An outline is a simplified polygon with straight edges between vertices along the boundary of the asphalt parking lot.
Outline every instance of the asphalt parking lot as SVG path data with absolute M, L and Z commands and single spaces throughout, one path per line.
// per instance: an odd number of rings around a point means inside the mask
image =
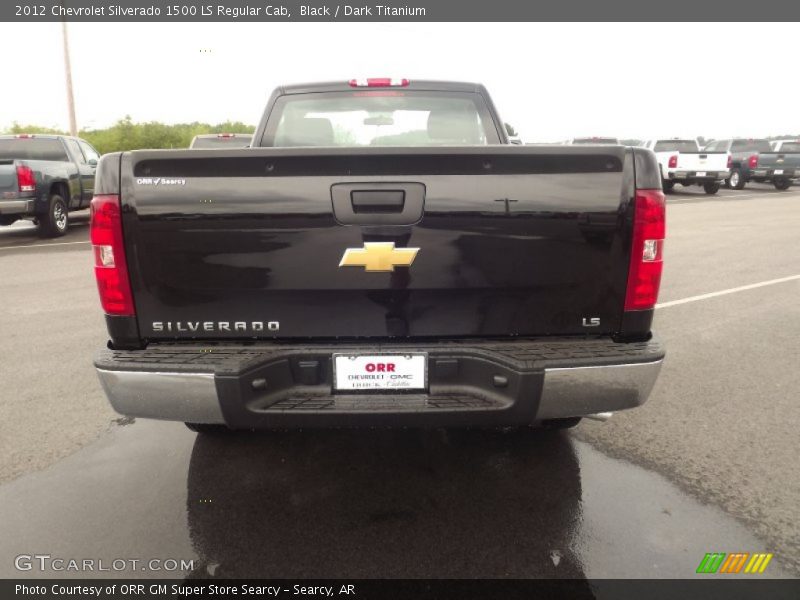
M 197 436 L 176 423 L 122 420 L 107 406 L 90 361 L 106 338 L 92 273 L 85 215 L 63 239 L 41 241 L 28 223 L 0 229 L 0 353 L 3 357 L 0 432 L 0 577 L 32 576 L 14 570 L 14 556 L 38 551 L 61 557 L 168 557 L 196 561 L 190 576 L 333 577 L 691 577 L 706 552 L 775 552 L 769 576 L 800 575 L 799 376 L 800 336 L 800 187 L 783 192 L 758 184 L 708 197 L 698 188 L 678 188 L 669 197 L 665 274 L 654 328 L 667 344 L 668 356 L 654 392 L 644 408 L 618 414 L 605 424 L 587 421 L 568 433 L 517 431 L 343 431 Z M 127 571 L 130 576 L 175 574 Z

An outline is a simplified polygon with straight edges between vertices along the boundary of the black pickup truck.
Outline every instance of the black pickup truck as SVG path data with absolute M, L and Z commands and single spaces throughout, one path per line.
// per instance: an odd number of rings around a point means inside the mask
M 273 93 L 249 149 L 140 151 L 104 155 L 99 166 L 90 228 L 96 261 L 95 271 L 111 342 L 94 360 L 99 378 L 115 410 L 125 415 L 184 421 L 194 430 L 297 427 L 574 425 L 583 416 L 605 419 L 609 412 L 641 405 L 647 398 L 659 372 L 665 350 L 650 330 L 661 276 L 666 213 L 658 165 L 651 150 L 618 146 L 521 146 L 509 144 L 504 126 L 483 86 L 474 84 L 381 79 L 284 87 Z
M 68 230 L 69 212 L 88 208 L 93 196 L 95 171 L 100 155 L 88 142 L 79 138 L 57 135 L 20 134 L 0 136 L 0 225 L 9 225 L 20 219 L 28 218 L 38 222 L 41 235 L 50 237 L 63 235 Z

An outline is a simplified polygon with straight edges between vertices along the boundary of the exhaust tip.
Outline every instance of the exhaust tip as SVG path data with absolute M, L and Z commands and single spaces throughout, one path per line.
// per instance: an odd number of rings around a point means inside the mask
M 614 412 L 599 412 L 601 413 L 596 413 L 585 415 L 584 418 L 598 421 L 602 422 L 606 422 L 613 416 Z

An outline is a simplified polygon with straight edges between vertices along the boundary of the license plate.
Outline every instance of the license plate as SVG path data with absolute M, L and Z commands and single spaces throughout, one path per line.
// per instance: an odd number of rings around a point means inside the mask
M 774 169 L 774 174 L 777 175 L 781 175 L 785 172 L 784 171 L 783 169 L 776 169 L 775 171 Z
M 696 175 L 698 177 L 705 177 L 707 174 L 707 172 L 697 172 Z
M 388 354 L 354 355 L 337 354 L 333 356 L 334 364 L 334 389 L 338 391 L 389 390 L 423 390 L 427 388 L 427 356 L 424 352 L 410 354 Z

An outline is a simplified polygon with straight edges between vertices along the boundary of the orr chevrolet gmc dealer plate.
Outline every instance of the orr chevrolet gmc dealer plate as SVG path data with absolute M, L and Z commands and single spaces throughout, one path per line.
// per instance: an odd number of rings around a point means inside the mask
M 427 355 L 422 352 L 402 355 L 388 354 L 358 355 L 338 354 L 333 355 L 334 365 L 334 390 L 339 391 L 384 390 L 423 390 L 427 388 Z

